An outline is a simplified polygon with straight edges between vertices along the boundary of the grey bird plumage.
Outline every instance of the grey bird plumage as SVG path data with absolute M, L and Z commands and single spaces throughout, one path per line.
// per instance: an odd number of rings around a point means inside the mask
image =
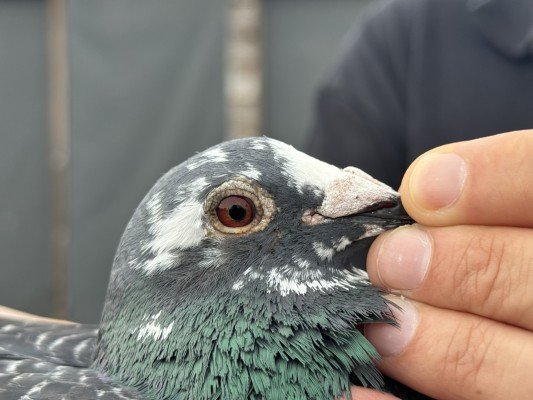
M 129 222 L 116 253 L 100 327 L 0 321 L 0 399 L 242 399 L 332 398 L 347 392 L 350 382 L 379 387 L 416 399 L 424 397 L 385 377 L 385 386 L 373 363 L 379 356 L 356 327 L 371 322 L 393 322 L 388 301 L 367 280 L 365 273 L 351 265 L 355 253 L 373 237 L 386 230 L 412 222 L 402 209 L 397 192 L 355 168 L 340 169 L 308 156 L 283 143 L 265 137 L 244 139 L 223 143 L 196 155 L 165 174 L 146 195 Z

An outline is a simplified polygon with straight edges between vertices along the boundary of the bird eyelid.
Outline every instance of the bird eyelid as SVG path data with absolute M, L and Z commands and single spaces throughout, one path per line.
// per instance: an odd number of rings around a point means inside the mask
M 230 234 L 244 234 L 261 231 L 270 223 L 275 213 L 275 205 L 271 195 L 254 180 L 241 176 L 237 176 L 223 183 L 219 186 L 213 189 L 208 195 L 205 202 L 204 210 L 209 226 L 208 232 L 213 235 Z M 216 210 L 221 200 L 230 196 L 240 196 L 245 197 L 251 200 L 255 209 L 255 213 L 254 218 L 251 223 L 245 226 L 237 227 L 231 227 L 223 225 L 220 221 L 217 215 Z

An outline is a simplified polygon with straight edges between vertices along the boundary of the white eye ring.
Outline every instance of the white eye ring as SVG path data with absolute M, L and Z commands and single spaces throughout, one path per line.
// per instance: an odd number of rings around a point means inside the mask
M 238 176 L 224 183 L 211 191 L 207 197 L 204 207 L 204 210 L 210 224 L 213 229 L 210 230 L 212 234 L 241 234 L 262 231 L 272 219 L 275 213 L 275 206 L 272 197 L 254 181 L 248 178 Z M 218 206 L 221 200 L 231 196 L 238 196 L 245 197 L 251 200 L 255 207 L 255 214 L 253 219 L 248 225 L 240 227 L 229 227 L 221 223 L 216 212 Z

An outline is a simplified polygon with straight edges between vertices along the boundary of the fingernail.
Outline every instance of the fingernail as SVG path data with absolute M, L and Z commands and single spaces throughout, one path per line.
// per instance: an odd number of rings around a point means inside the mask
M 426 275 L 431 258 L 432 248 L 430 237 L 426 232 L 414 225 L 400 228 L 384 235 L 383 240 L 379 247 L 376 262 L 376 270 L 382 284 L 392 289 L 405 290 L 411 290 L 419 287 Z
M 392 312 L 399 326 L 393 326 L 389 324 L 369 324 L 365 325 L 365 335 L 382 357 L 389 357 L 399 355 L 411 341 L 418 325 L 418 314 L 414 306 L 407 301 L 393 300 L 401 309 L 401 311 L 392 306 Z
M 410 193 L 414 202 L 424 209 L 432 210 L 436 210 L 448 207 L 454 204 L 459 198 L 462 192 L 466 178 L 467 172 L 466 162 L 461 157 L 454 153 L 446 153 L 444 154 L 429 154 L 422 158 L 416 165 L 414 170 L 411 175 L 409 186 Z

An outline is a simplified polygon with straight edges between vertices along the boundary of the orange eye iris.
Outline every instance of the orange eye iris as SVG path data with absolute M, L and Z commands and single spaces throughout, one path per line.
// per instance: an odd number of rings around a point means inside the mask
M 216 209 L 216 213 L 219 220 L 222 224 L 228 227 L 242 227 L 248 225 L 253 221 L 255 208 L 253 202 L 248 198 L 240 196 L 230 196 L 221 200 Z

